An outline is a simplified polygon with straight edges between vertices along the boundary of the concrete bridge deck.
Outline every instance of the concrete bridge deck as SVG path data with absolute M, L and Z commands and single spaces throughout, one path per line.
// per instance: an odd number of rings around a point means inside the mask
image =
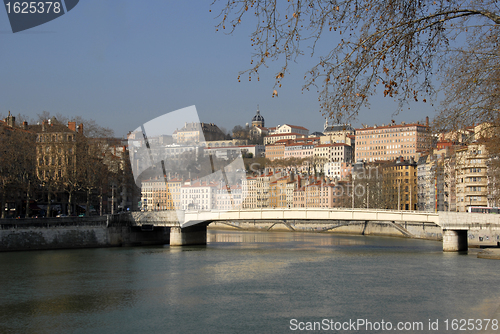
M 132 219 L 136 225 L 151 224 L 171 227 L 171 245 L 180 245 L 200 243 L 206 243 L 206 226 L 213 222 L 252 222 L 275 221 L 301 223 L 314 221 L 332 225 L 333 221 L 384 223 L 389 223 L 396 229 L 406 236 L 412 237 L 412 234 L 403 227 L 402 223 L 414 223 L 433 224 L 441 228 L 443 239 L 443 251 L 458 251 L 467 249 L 467 232 L 472 229 L 479 229 L 500 230 L 500 215 L 473 213 L 441 212 L 435 213 L 412 211 L 402 211 L 371 209 L 350 209 L 344 208 L 340 209 L 322 208 L 292 208 L 278 209 L 266 208 L 264 209 L 217 211 L 167 211 L 145 212 L 132 212 Z M 347 224 L 336 224 L 341 227 Z

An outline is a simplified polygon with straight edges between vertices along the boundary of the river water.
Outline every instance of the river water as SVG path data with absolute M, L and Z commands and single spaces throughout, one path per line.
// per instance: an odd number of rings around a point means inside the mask
M 443 253 L 441 242 L 398 238 L 307 233 L 209 231 L 207 247 L 152 247 L 16 252 L 0 254 L 0 333 L 289 333 L 293 332 L 426 333 L 500 333 L 500 329 L 491 331 L 493 323 L 489 324 L 488 331 L 480 330 L 476 319 L 499 318 L 500 294 L 500 261 L 478 259 L 473 249 L 467 254 Z M 476 323 L 466 330 L 452 330 L 453 319 L 474 319 Z M 300 331 L 314 328 L 318 331 Z

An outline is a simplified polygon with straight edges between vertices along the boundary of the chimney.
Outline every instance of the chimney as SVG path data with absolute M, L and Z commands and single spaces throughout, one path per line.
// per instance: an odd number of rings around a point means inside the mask
M 47 121 L 48 120 L 43 120 L 42 123 L 42 130 L 43 132 L 46 131 Z
M 429 118 L 430 117 L 426 116 L 426 127 L 429 127 Z
M 15 125 L 15 117 L 11 115 L 10 110 L 8 116 L 6 120 L 8 126 L 10 127 L 14 127 Z
M 76 132 L 76 122 L 69 122 L 68 120 L 68 129 L 72 131 Z
M 22 129 L 27 130 L 28 128 L 28 123 L 25 121 L 23 121 L 22 125 Z
M 83 135 L 83 125 L 81 122 L 78 128 L 78 132 L 82 135 Z

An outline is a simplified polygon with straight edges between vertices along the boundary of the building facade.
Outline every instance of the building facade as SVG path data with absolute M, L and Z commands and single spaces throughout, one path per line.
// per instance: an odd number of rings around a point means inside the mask
M 356 129 L 356 136 L 355 157 L 356 161 L 364 161 L 368 162 L 381 161 L 391 161 L 403 156 L 404 160 L 412 159 L 417 159 L 417 156 L 426 151 L 431 147 L 431 137 L 427 125 L 417 123 L 411 124 L 407 124 L 403 123 L 369 127 Z

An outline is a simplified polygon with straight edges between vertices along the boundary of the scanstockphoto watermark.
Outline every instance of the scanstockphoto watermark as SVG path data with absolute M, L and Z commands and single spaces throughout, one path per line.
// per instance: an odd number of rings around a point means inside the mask
M 499 331 L 499 319 L 429 319 L 425 321 L 403 321 L 393 322 L 382 319 L 377 321 L 373 321 L 366 319 L 350 319 L 343 321 L 325 318 L 320 321 L 303 321 L 296 319 L 291 319 L 289 323 L 289 329 L 292 331 L 349 331 L 357 332 L 370 331 L 413 331 L 417 332 L 422 331 L 448 332 L 465 331 Z
M 340 321 L 332 319 L 323 319 L 320 321 L 301 321 L 297 319 L 291 319 L 290 322 L 289 329 L 293 331 L 388 331 L 392 330 L 405 331 L 422 331 L 425 327 L 423 322 L 397 322 L 395 323 L 382 319 L 378 321 L 372 321 L 365 319 L 351 319 L 344 321 Z
M 29 29 L 43 24 L 53 20 L 67 13 L 71 10 L 78 4 L 79 0 L 63 0 L 41 1 L 19 1 L 3 0 L 13 33 L 15 33 Z
M 333 178 L 330 181 L 328 177 L 320 177 L 319 182 L 314 182 L 316 186 L 323 187 L 329 185 L 333 182 L 336 183 L 335 188 L 335 192 L 337 196 L 346 196 L 351 197 L 353 196 L 359 198 L 365 198 L 369 191 L 370 185 L 377 187 L 377 182 L 382 182 L 382 174 L 378 166 L 367 166 L 353 173 L 350 181 L 337 182 L 341 180 Z M 261 174 L 267 168 L 258 162 L 253 162 L 247 166 L 249 171 L 255 174 Z M 292 168 L 282 167 L 278 167 L 277 170 L 286 170 L 290 173 L 290 170 L 298 171 L 302 168 L 299 165 Z M 299 176 L 302 173 L 298 172 Z

